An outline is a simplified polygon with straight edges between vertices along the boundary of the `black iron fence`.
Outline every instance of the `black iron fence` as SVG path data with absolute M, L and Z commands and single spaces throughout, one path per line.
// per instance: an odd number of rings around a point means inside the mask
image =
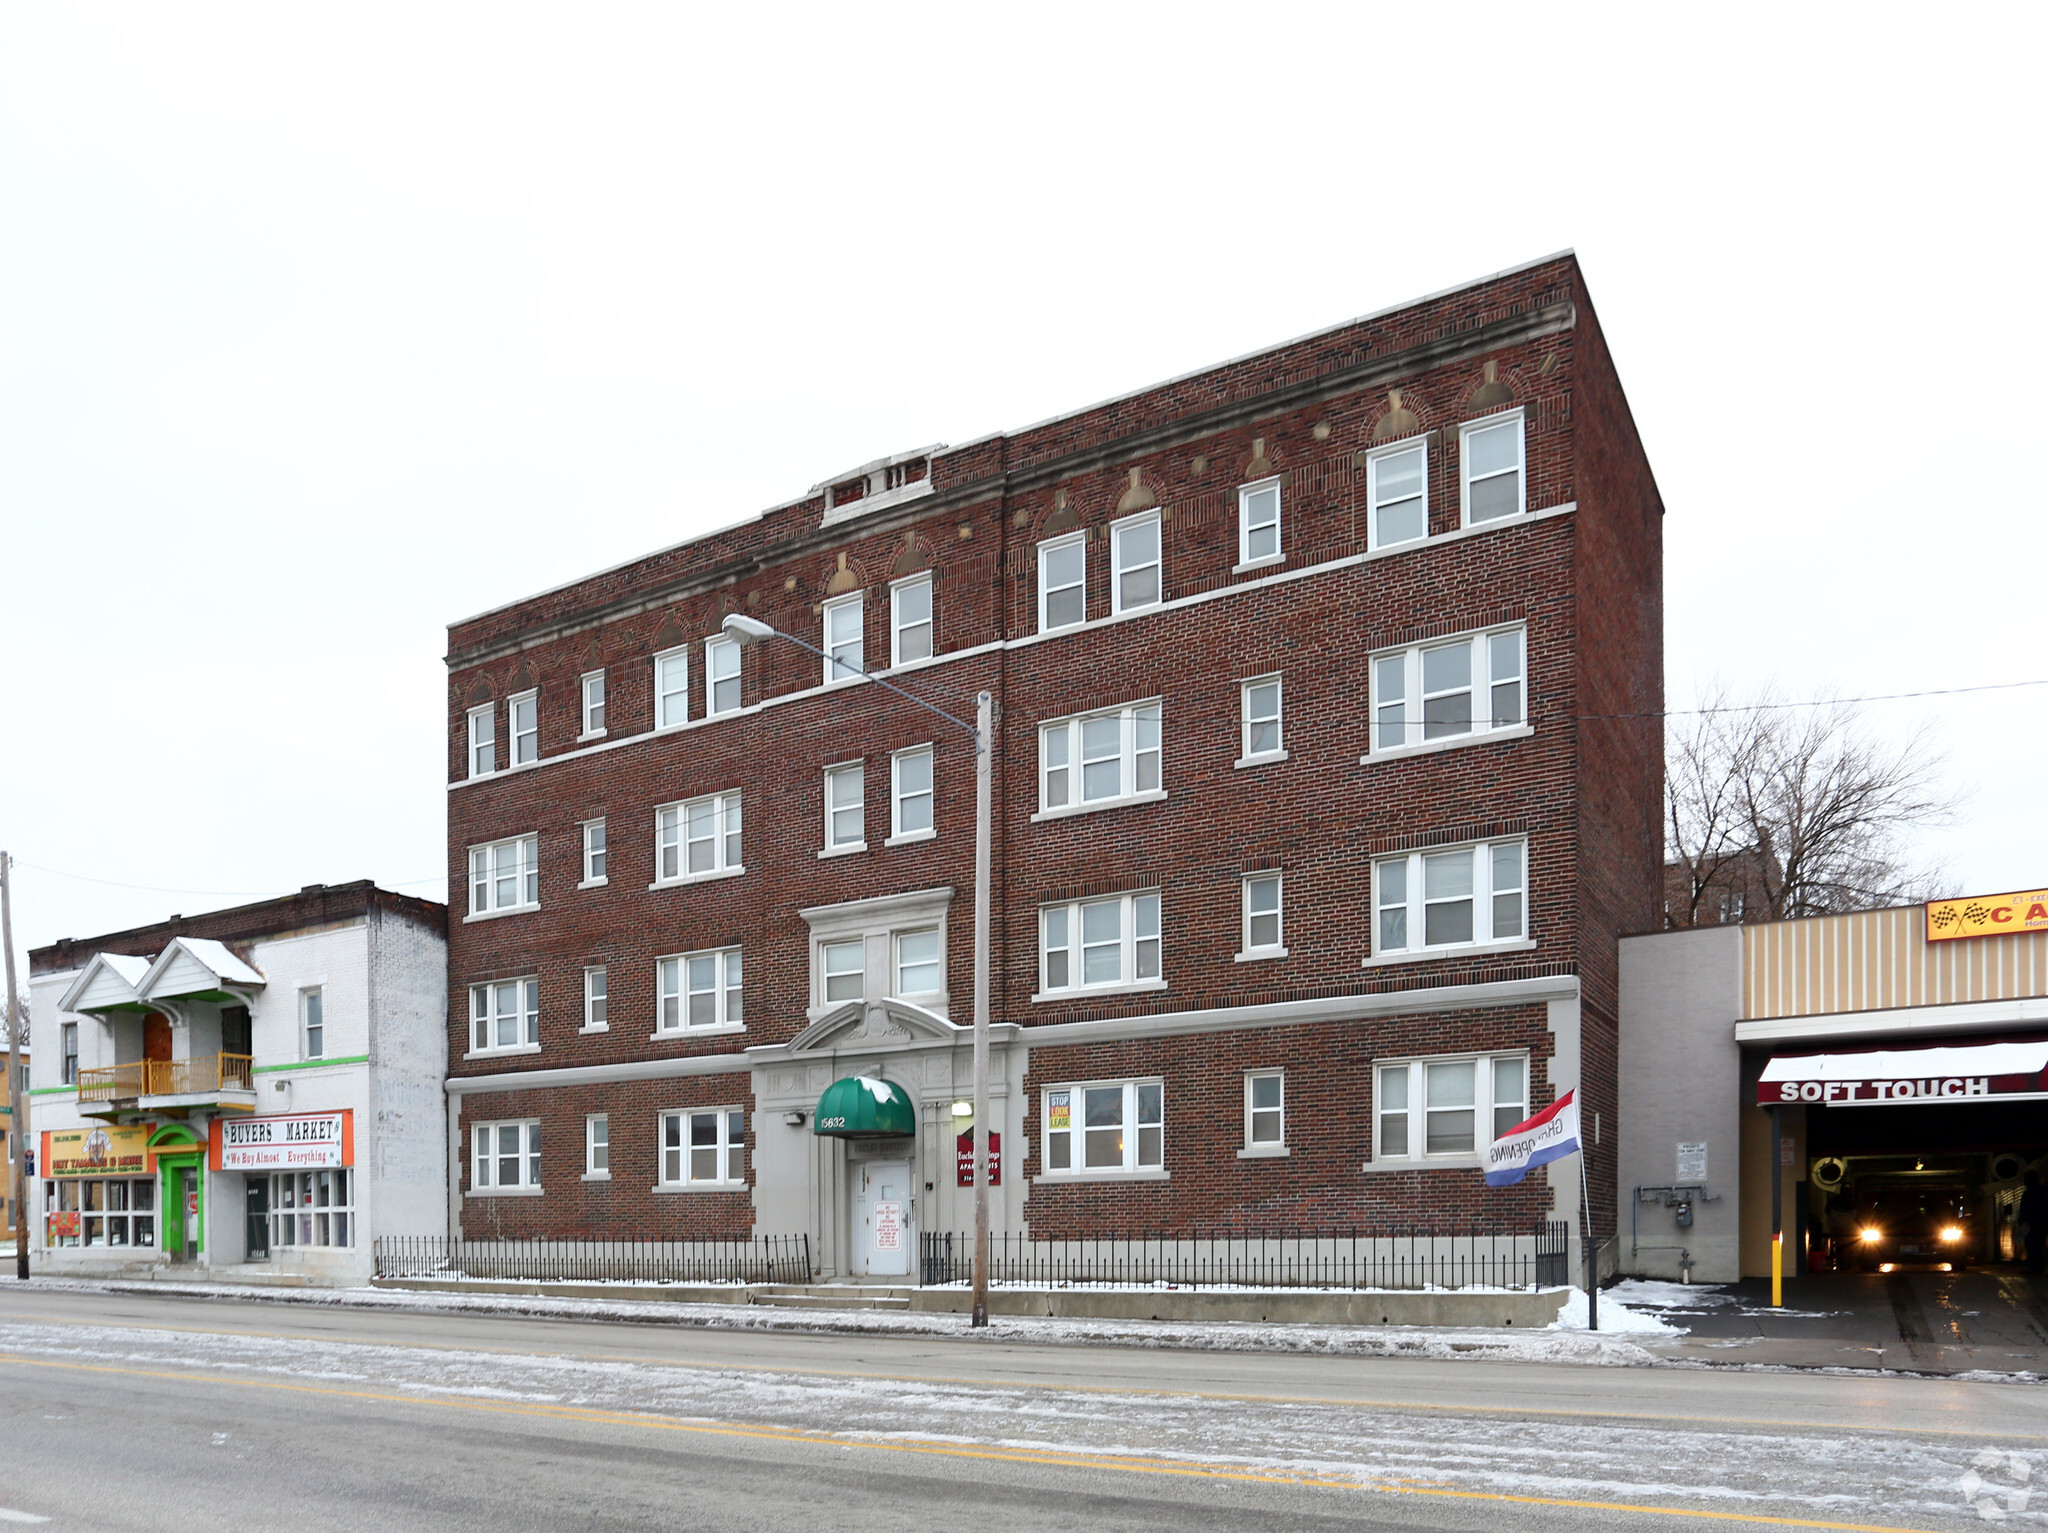
M 1291 1287 L 1333 1289 L 1521 1288 L 1561 1286 L 1568 1282 L 1571 1225 L 1553 1220 L 1536 1229 L 1431 1228 L 1228 1230 L 1051 1238 L 991 1233 L 990 1282 L 1028 1286 Z M 920 1235 L 920 1283 L 925 1286 L 964 1283 L 972 1278 L 972 1233 L 930 1232 Z
M 551 1281 L 607 1281 L 807 1284 L 814 1276 L 808 1234 L 735 1239 L 611 1240 L 599 1239 L 453 1239 L 441 1237 L 381 1237 L 375 1243 L 376 1275 L 389 1278 L 459 1277 Z

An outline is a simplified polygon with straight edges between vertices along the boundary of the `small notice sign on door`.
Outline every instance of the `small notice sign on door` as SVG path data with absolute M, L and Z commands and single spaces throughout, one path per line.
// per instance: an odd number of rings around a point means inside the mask
M 893 1252 L 903 1249 L 903 1206 L 900 1202 L 884 1201 L 872 1205 L 872 1233 L 874 1250 L 878 1252 Z

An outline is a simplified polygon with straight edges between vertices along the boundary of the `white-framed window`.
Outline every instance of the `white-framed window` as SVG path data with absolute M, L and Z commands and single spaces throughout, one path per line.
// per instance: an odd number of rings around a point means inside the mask
M 583 971 L 583 1032 L 608 1031 L 608 975 L 606 965 L 586 966 Z
M 820 944 L 818 968 L 822 1002 L 827 1005 L 861 999 L 865 993 L 865 941 L 854 939 Z
M 1114 988 L 1158 982 L 1162 979 L 1161 901 L 1157 890 L 1041 906 L 1041 990 L 1045 995 Z
M 157 1242 L 156 1177 L 130 1179 L 70 1178 L 43 1181 L 46 1240 L 50 1246 L 66 1248 L 110 1246 L 154 1247 Z
M 583 822 L 581 829 L 582 859 L 582 886 L 604 885 L 608 880 L 608 866 L 606 820 L 600 819 Z
M 825 848 L 826 852 L 865 850 L 864 807 L 864 761 L 854 761 L 826 767 L 824 780 L 825 814 Z
M 540 1121 L 520 1120 L 476 1123 L 472 1130 L 472 1189 L 539 1188 L 541 1180 Z
M 1373 452 L 1368 459 L 1368 544 L 1374 550 L 1426 538 L 1428 530 L 1427 447 L 1421 439 L 1413 439 Z
M 539 906 L 538 835 L 527 835 L 470 848 L 470 913 L 474 915 Z
M 1242 880 L 1242 897 L 1241 954 L 1245 957 L 1285 956 L 1282 917 L 1283 876 L 1277 871 L 1248 874 Z
M 1161 703 L 1155 700 L 1046 722 L 1040 726 L 1040 756 L 1041 812 L 1107 804 L 1163 792 Z
M 1043 1091 L 1045 1171 L 1057 1175 L 1113 1174 L 1163 1169 L 1163 1082 L 1157 1079 L 1051 1085 Z
M 468 733 L 468 775 L 473 778 L 488 775 L 496 771 L 495 704 L 486 704 L 469 710 L 467 715 Z
M 1118 614 L 1159 604 L 1163 597 L 1161 519 L 1156 510 L 1119 521 L 1111 526 L 1113 612 Z
M 603 669 L 581 675 L 579 686 L 581 723 L 579 739 L 597 738 L 606 734 L 606 675 Z
M 895 985 L 893 993 L 898 996 L 915 996 L 936 994 L 944 991 L 942 934 L 937 927 L 898 933 L 895 937 Z
M 299 991 L 303 1058 L 312 1060 L 326 1057 L 324 1019 L 324 992 L 322 987 L 314 986 Z
M 856 593 L 824 604 L 822 615 L 822 648 L 826 651 L 822 680 L 829 683 L 857 678 L 864 673 L 864 593 Z
M 681 725 L 687 721 L 689 651 L 687 646 L 678 646 L 657 654 L 654 661 L 655 728 L 662 729 Z
M 347 1167 L 320 1170 L 276 1173 L 269 1178 L 269 1231 L 271 1248 L 299 1246 L 344 1247 L 355 1245 L 356 1224 L 352 1202 L 354 1172 Z
M 511 766 L 531 764 L 539 759 L 538 692 L 530 690 L 507 699 L 508 729 L 511 748 Z
M 1529 1060 L 1525 1053 L 1447 1056 L 1376 1062 L 1375 1161 L 1426 1160 L 1433 1157 L 1470 1158 L 1481 1154 L 1494 1139 L 1528 1117 Z
M 658 1033 L 671 1033 L 694 1029 L 743 1024 L 743 967 L 740 947 L 668 956 L 657 960 Z
M 539 1022 L 539 986 L 537 977 L 525 977 L 470 986 L 471 1052 L 482 1053 L 536 1048 L 540 1045 Z
M 1245 1148 L 1251 1150 L 1277 1150 L 1285 1145 L 1285 1115 L 1284 1072 L 1277 1070 L 1246 1071 L 1244 1079 Z
M 1388 752 L 1485 735 L 1522 726 L 1526 720 L 1526 625 L 1519 624 L 1375 654 L 1371 661 L 1372 752 Z
M 1441 850 L 1419 851 L 1380 859 L 1374 863 L 1375 945 L 1378 954 L 1414 953 L 1526 939 L 1528 934 L 1526 840 L 1515 838 Z
M 1462 426 L 1460 455 L 1464 526 L 1477 525 L 1520 514 L 1525 510 L 1524 421 L 1520 408 Z
M 892 841 L 934 834 L 933 746 L 925 745 L 898 751 L 892 755 Z
M 656 810 L 656 884 L 663 884 L 744 871 L 741 859 L 741 793 L 734 791 L 662 806 Z
M 585 1125 L 585 1177 L 589 1179 L 609 1179 L 609 1128 L 608 1113 L 586 1114 Z
M 1086 532 L 1078 532 L 1039 544 L 1037 552 L 1038 564 L 1039 628 L 1041 632 L 1077 625 L 1085 620 Z
M 1247 762 L 1285 756 L 1282 723 L 1282 684 L 1280 676 L 1272 675 L 1245 680 L 1241 686 L 1241 759 Z
M 1281 480 L 1277 476 L 1239 487 L 1240 522 L 1240 567 L 1278 562 L 1282 555 L 1281 532 Z
M 662 1113 L 660 1182 L 665 1186 L 742 1186 L 745 1181 L 745 1113 L 739 1108 L 717 1108 L 686 1112 Z
M 934 631 L 933 579 L 929 572 L 896 582 L 891 589 L 891 664 L 897 666 L 928 658 L 934 653 Z
M 79 1025 L 75 1022 L 66 1022 L 61 1027 L 61 1074 L 60 1085 L 77 1086 L 79 1075 Z
M 715 637 L 705 642 L 705 663 L 706 717 L 717 716 L 738 710 L 742 705 L 742 647 L 738 641 L 723 637 Z

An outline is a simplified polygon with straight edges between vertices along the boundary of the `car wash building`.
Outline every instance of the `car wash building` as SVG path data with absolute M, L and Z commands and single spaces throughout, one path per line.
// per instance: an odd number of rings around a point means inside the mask
M 1922 1267 L 1953 1269 L 2016 1258 L 2012 1220 L 2027 1171 L 2048 1171 L 2048 890 L 1748 925 L 1709 926 L 1624 939 L 1621 944 L 1619 1255 L 1623 1272 L 1715 1282 L 1770 1275 L 1775 1230 L 1787 1278 Z
M 356 1283 L 369 1277 L 376 1235 L 442 1233 L 444 1225 L 442 1035 L 445 1000 L 445 907 L 360 883 L 309 887 L 294 896 L 33 950 L 30 956 L 33 1015 L 59 1046 L 37 1050 L 31 1079 L 39 1153 L 30 1222 L 42 1271 L 114 1276 L 158 1269 L 323 1283 Z

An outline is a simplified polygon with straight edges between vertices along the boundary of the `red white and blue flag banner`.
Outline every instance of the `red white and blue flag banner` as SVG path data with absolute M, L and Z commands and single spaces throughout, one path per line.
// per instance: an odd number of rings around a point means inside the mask
M 1574 1088 L 1535 1115 L 1508 1130 L 1491 1144 L 1484 1160 L 1486 1185 L 1503 1186 L 1520 1183 L 1530 1169 L 1581 1151 L 1580 1123 Z

